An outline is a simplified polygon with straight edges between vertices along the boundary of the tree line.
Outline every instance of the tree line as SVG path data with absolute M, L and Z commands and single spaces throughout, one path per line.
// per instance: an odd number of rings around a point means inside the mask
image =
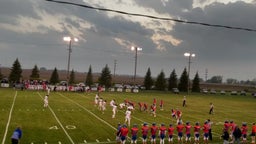
M 192 81 L 190 79 L 189 81 L 187 70 L 185 67 L 179 79 L 178 78 L 174 68 L 169 77 L 170 78 L 166 78 L 163 69 L 160 73 L 154 80 L 151 75 L 151 71 L 149 67 L 144 78 L 144 86 L 146 90 L 149 90 L 153 89 L 163 91 L 168 90 L 170 91 L 174 89 L 172 88 L 177 88 L 181 91 L 185 92 L 189 90 L 190 88 L 192 92 L 199 92 L 200 88 L 199 84 L 200 80 L 198 73 L 196 73 L 196 74 Z M 18 59 L 18 57 L 14 62 L 11 68 L 11 71 L 8 78 L 10 83 L 17 83 L 22 82 L 22 70 L 21 65 Z M 98 84 L 107 88 L 113 86 L 112 77 L 111 72 L 107 64 L 102 70 L 97 82 L 100 83 Z M 90 64 L 86 77 L 85 84 L 85 85 L 90 86 L 94 85 L 93 77 L 92 68 Z M 48 82 L 51 84 L 56 84 L 60 82 L 58 71 L 56 67 L 55 67 Z M 30 77 L 30 80 L 40 80 L 40 74 L 37 66 L 36 64 L 32 70 Z M 75 73 L 73 69 L 72 68 L 71 74 L 70 72 L 68 84 L 74 84 L 75 82 Z M 0 78 L 2 79 L 3 76 L 0 70 Z

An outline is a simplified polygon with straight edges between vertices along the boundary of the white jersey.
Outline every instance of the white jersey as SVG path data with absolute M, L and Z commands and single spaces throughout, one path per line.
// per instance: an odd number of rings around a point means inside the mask
M 125 123 L 128 122 L 128 126 L 130 126 L 131 116 L 131 111 L 129 110 L 127 110 L 125 114 Z
M 131 105 L 130 105 L 126 108 L 132 110 L 135 108 Z
M 131 111 L 129 110 L 127 110 L 125 114 L 126 116 L 125 117 L 126 119 L 130 119 L 131 117 Z
M 113 105 L 112 110 L 114 114 L 117 110 L 117 106 L 115 105 Z
M 102 104 L 102 109 L 103 111 L 106 110 L 106 101 L 103 101 Z
M 112 106 L 113 107 L 115 103 L 115 101 L 113 100 L 110 101 L 110 106 Z
M 44 98 L 44 107 L 47 107 L 48 105 L 48 98 L 47 94 Z
M 120 103 L 119 105 L 121 110 L 122 109 L 125 107 L 125 103 Z
M 112 110 L 113 113 L 112 118 L 116 118 L 115 117 L 117 110 L 117 105 L 113 105 Z
M 95 104 L 97 105 L 99 101 L 99 97 L 97 93 L 95 97 Z
M 50 95 L 50 91 L 51 91 L 50 87 L 47 87 L 47 94 Z

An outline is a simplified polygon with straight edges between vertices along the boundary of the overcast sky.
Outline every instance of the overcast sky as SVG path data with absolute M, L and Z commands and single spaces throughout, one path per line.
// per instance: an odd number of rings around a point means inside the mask
M 117 13 L 94 10 L 75 6 L 55 3 L 42 0 L 0 0 L 0 62 L 1 66 L 11 67 L 16 58 L 18 58 L 23 68 L 27 68 L 32 69 L 35 65 L 49 69 L 66 70 L 68 61 L 68 43 L 63 41 L 63 36 L 70 36 L 79 38 L 79 42 L 72 44 L 71 62 L 70 69 L 81 72 L 87 72 L 91 64 L 93 72 L 101 72 L 107 63 L 112 73 L 114 72 L 114 62 L 116 59 L 116 74 L 121 74 L 134 75 L 135 52 L 131 50 L 131 46 L 141 47 L 143 50 L 138 52 L 137 75 L 141 76 L 145 76 L 147 70 L 150 66 L 152 76 L 156 76 L 163 70 L 167 78 L 174 68 L 179 78 L 185 67 L 188 67 L 188 58 L 183 56 L 185 52 L 195 53 L 197 56 L 191 59 L 191 71 L 190 75 L 192 79 L 198 70 L 200 78 L 205 79 L 206 70 L 208 71 L 207 78 L 218 75 L 223 76 L 224 81 L 228 78 L 233 78 L 239 80 L 251 80 L 256 78 L 256 32 L 245 31 L 178 23 L 141 17 L 122 15 Z M 235 0 L 82 0 L 65 0 L 67 1 L 97 7 L 118 10 L 133 13 L 144 14 L 156 16 L 215 24 L 256 29 L 256 0 L 245 0 L 241 1 Z

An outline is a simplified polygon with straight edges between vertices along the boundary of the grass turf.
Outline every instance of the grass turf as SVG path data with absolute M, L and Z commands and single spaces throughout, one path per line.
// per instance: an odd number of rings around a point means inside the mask
M 187 98 L 187 107 L 182 107 L 183 94 L 176 95 L 168 92 L 163 92 L 149 91 L 137 93 L 103 92 L 99 95 L 107 100 L 107 109 L 103 115 L 94 105 L 94 98 L 96 93 L 52 92 L 49 97 L 49 108 L 43 108 L 43 98 L 46 92 L 42 91 L 22 91 L 10 89 L 0 89 L 0 136 L 2 143 L 4 140 L 6 144 L 10 143 L 10 138 L 12 133 L 16 126 L 21 126 L 23 131 L 23 136 L 20 143 L 27 144 L 47 143 L 49 144 L 60 143 L 64 144 L 75 143 L 115 143 L 115 136 L 116 128 L 118 123 L 124 123 L 124 114 L 125 110 L 118 110 L 116 118 L 112 119 L 112 110 L 109 105 L 110 99 L 115 99 L 117 103 L 121 103 L 126 99 L 136 103 L 136 109 L 132 114 L 131 125 L 138 124 L 140 129 L 141 124 L 145 122 L 150 124 L 154 122 L 159 126 L 163 122 L 167 127 L 170 123 L 175 124 L 176 120 L 172 118 L 170 110 L 177 108 L 181 110 L 183 114 L 182 118 L 183 122 L 189 121 L 193 125 L 199 121 L 201 126 L 206 119 L 210 119 L 213 123 L 212 129 L 213 133 L 213 143 L 221 143 L 220 136 L 222 134 L 223 122 L 226 120 L 233 120 L 237 125 L 241 126 L 243 122 L 247 122 L 249 129 L 248 136 L 251 130 L 251 123 L 255 121 L 256 108 L 255 103 L 256 99 L 251 96 L 245 96 L 217 95 L 205 95 L 197 93 L 191 93 Z M 146 102 L 150 106 L 153 102 L 154 97 L 157 101 L 157 117 L 153 117 L 149 113 L 138 111 L 138 102 Z M 214 103 L 214 115 L 208 115 L 210 103 Z M 160 100 L 164 100 L 164 110 L 160 112 L 159 107 Z M 177 142 L 177 135 L 173 138 Z M 139 137 L 141 137 L 141 132 L 139 129 Z M 10 122 L 8 126 L 8 121 Z M 202 140 L 202 135 L 200 139 Z

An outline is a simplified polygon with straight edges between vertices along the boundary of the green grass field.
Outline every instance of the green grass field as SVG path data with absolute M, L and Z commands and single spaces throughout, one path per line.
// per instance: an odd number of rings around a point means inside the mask
M 131 126 L 136 123 L 140 126 L 145 122 L 150 124 L 155 122 L 159 125 L 164 122 L 167 126 L 171 123 L 175 124 L 176 120 L 171 117 L 171 108 L 179 108 L 183 113 L 183 122 L 190 121 L 193 126 L 198 121 L 202 125 L 206 119 L 210 119 L 213 123 L 212 129 L 213 133 L 213 141 L 210 143 L 221 143 L 220 135 L 222 134 L 223 122 L 226 120 L 232 120 L 241 127 L 242 122 L 247 122 L 249 128 L 248 135 L 251 130 L 251 124 L 256 121 L 256 99 L 251 96 L 246 96 L 214 95 L 190 94 L 187 98 L 187 107 L 182 107 L 182 101 L 184 94 L 175 95 L 168 92 L 155 92 L 153 91 L 137 93 L 103 92 L 99 95 L 107 100 L 107 109 L 103 115 L 94 105 L 94 98 L 96 93 L 51 92 L 49 99 L 49 108 L 43 108 L 43 98 L 46 92 L 42 91 L 24 91 L 9 89 L 0 89 L 0 135 L 1 143 L 10 144 L 10 138 L 15 127 L 21 126 L 23 131 L 23 136 L 21 140 L 22 144 L 54 144 L 105 143 L 115 143 L 115 136 L 116 128 L 118 123 L 124 123 L 124 110 L 119 110 L 116 116 L 116 118 L 112 119 L 112 110 L 109 105 L 110 99 L 115 99 L 118 104 L 127 99 L 134 102 L 146 102 L 151 105 L 155 97 L 158 105 L 161 99 L 164 101 L 164 110 L 160 111 L 158 106 L 157 113 L 157 117 L 153 117 L 149 113 L 141 112 L 136 109 L 132 114 Z M 208 115 L 209 108 L 211 101 L 214 105 L 214 115 Z M 177 135 L 173 139 L 177 141 Z M 139 131 L 139 138 L 141 135 L 141 131 Z M 138 142 L 141 143 L 140 137 Z M 250 141 L 250 136 L 247 140 Z M 202 135 L 200 139 L 202 140 Z

